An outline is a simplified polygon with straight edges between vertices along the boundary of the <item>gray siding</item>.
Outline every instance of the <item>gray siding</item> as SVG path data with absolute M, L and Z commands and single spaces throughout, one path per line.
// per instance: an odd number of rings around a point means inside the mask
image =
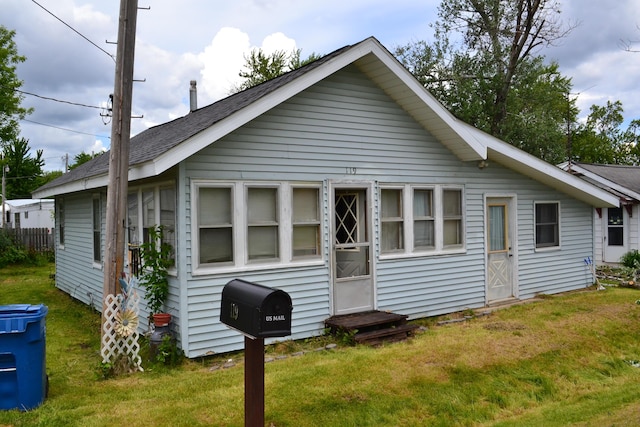
M 56 251 L 56 286 L 73 297 L 102 311 L 102 292 L 103 274 L 102 265 L 96 264 L 93 260 L 93 236 L 92 209 L 93 191 L 64 197 L 65 209 L 65 246 L 58 245 Z M 106 204 L 106 197 L 101 193 L 101 202 L 103 214 Z M 101 246 L 104 247 L 104 220 L 102 220 Z M 56 230 L 58 237 L 60 229 Z
M 372 183 L 376 191 L 385 184 L 455 185 L 463 188 L 464 208 L 465 249 L 463 253 L 381 258 L 376 239 L 373 264 L 376 283 L 376 308 L 407 314 L 414 318 L 437 315 L 485 305 L 485 197 L 510 195 L 517 201 L 517 252 L 514 257 L 518 264 L 518 297 L 525 299 L 540 293 L 556 293 L 584 287 L 592 282 L 583 260 L 594 252 L 592 208 L 491 161 L 488 168 L 478 169 L 476 164 L 459 160 L 354 66 L 350 66 L 294 97 L 192 156 L 180 165 L 177 183 L 178 210 L 177 227 L 177 276 L 172 279 L 168 305 L 174 317 L 174 326 L 186 354 L 191 357 L 242 349 L 243 337 L 219 322 L 221 291 L 228 281 L 239 278 L 283 289 L 292 296 L 294 306 L 292 331 L 294 340 L 322 333 L 324 320 L 330 315 L 331 297 L 329 184 L 334 181 Z M 194 275 L 192 260 L 192 202 L 191 185 L 193 180 L 260 182 L 313 182 L 322 184 L 323 261 L 310 265 L 278 265 L 267 268 Z M 91 198 L 89 192 L 66 198 L 66 246 L 57 252 L 57 285 L 80 300 L 99 307 L 102 293 L 102 270 L 92 265 Z M 558 201 L 561 208 L 561 249 L 548 251 L 535 251 L 534 205 L 535 201 Z M 373 236 L 379 237 L 378 195 L 373 195 Z
M 400 183 L 462 185 L 465 193 L 466 252 L 461 254 L 376 260 L 377 308 L 398 311 L 414 318 L 440 314 L 485 305 L 484 198 L 485 194 L 509 194 L 517 196 L 519 283 L 520 298 L 529 298 L 538 293 L 555 293 L 588 285 L 583 259 L 589 255 L 593 244 L 591 230 L 591 211 L 589 207 L 495 163 L 482 171 L 473 164 L 462 162 L 446 149 L 355 67 L 351 66 L 298 95 L 188 159 L 185 164 L 186 176 L 193 179 L 264 181 L 323 182 L 325 218 L 324 226 L 325 260 L 329 259 L 327 180 L 375 181 L 378 185 Z M 210 352 L 223 352 L 242 348 L 242 337 L 218 322 L 221 290 L 225 283 L 237 276 L 283 289 L 291 294 L 294 304 L 293 339 L 321 333 L 324 319 L 329 315 L 330 293 L 330 275 L 328 261 L 316 267 L 285 266 L 265 271 L 191 277 L 190 192 L 189 182 L 183 182 L 187 213 L 186 235 L 188 336 L 183 345 L 191 357 Z M 534 242 L 533 203 L 537 200 L 561 202 L 561 251 L 536 252 Z M 379 233 L 377 212 L 374 233 Z M 346 171 L 355 167 L 355 175 Z

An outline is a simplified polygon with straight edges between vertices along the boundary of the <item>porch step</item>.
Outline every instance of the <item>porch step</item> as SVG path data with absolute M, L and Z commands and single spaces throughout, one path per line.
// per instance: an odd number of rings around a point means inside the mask
M 333 316 L 325 320 L 325 324 L 332 334 L 354 334 L 354 340 L 356 343 L 376 346 L 385 343 L 401 341 L 406 340 L 417 327 L 407 323 L 408 316 L 394 313 L 378 311 L 369 311 L 367 312 L 344 315 Z

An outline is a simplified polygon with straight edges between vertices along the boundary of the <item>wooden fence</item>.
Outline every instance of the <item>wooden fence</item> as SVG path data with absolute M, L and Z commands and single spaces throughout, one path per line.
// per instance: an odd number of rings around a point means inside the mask
M 17 229 L 7 228 L 3 230 L 1 228 L 0 231 L 4 231 L 17 244 L 30 251 L 40 253 L 53 252 L 55 248 L 55 229 L 41 228 L 19 228 Z

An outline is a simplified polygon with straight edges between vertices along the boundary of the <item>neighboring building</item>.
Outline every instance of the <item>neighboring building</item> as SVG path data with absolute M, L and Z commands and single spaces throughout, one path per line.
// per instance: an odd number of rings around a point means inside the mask
M 584 288 L 594 281 L 583 260 L 594 253 L 592 208 L 617 206 L 617 197 L 459 121 L 437 102 L 377 40 L 370 38 L 356 45 L 348 46 L 292 72 L 140 133 L 131 140 L 128 209 L 128 237 L 131 244 L 143 240 L 150 225 L 163 224 L 175 249 L 176 267 L 172 273 L 169 303 L 179 343 L 189 358 L 243 348 L 243 337 L 219 322 L 221 293 L 225 284 L 236 277 L 285 290 L 293 299 L 292 338 L 299 339 L 322 333 L 326 317 L 375 309 L 394 311 L 417 319 L 506 301 Z M 99 156 L 35 191 L 37 197 L 55 196 L 57 217 L 56 286 L 98 309 L 102 306 L 103 256 L 108 156 Z
M 6 201 L 4 208 L 5 215 L 0 221 L 0 226 L 6 225 L 9 228 L 46 228 L 53 231 L 54 227 L 54 199 L 16 199 Z M 2 207 L 0 204 L 0 213 Z
M 615 207 L 602 208 L 596 207 L 594 211 L 595 260 L 597 264 L 610 263 L 619 263 L 622 256 L 631 250 L 640 250 L 640 170 L 640 166 L 616 165 L 590 164 L 574 162 L 558 165 L 563 169 L 608 192 L 619 199 L 619 205 Z

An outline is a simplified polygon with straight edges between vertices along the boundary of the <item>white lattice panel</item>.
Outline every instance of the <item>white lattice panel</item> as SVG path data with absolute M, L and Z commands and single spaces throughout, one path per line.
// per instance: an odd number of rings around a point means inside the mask
M 101 347 L 102 362 L 114 364 L 119 358 L 124 357 L 128 361 L 128 365 L 131 371 L 143 371 L 141 359 L 139 355 L 140 347 L 138 340 L 139 336 L 136 326 L 130 335 L 125 336 L 117 332 L 118 325 L 121 323 L 121 317 L 125 311 L 129 310 L 135 314 L 136 320 L 139 313 L 139 297 L 135 291 L 125 300 L 123 296 L 110 294 L 105 297 L 105 306 Z

